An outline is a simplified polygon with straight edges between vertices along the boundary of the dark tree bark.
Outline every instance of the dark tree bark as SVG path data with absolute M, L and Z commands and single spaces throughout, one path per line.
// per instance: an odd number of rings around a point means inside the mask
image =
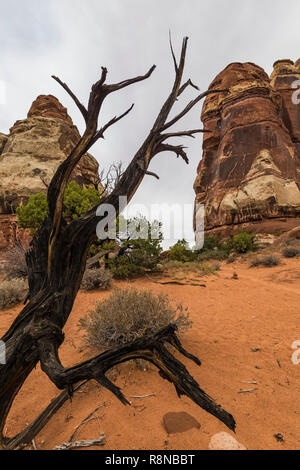
M 62 217 L 64 191 L 73 170 L 82 157 L 98 139 L 103 138 L 105 131 L 129 113 L 133 106 L 119 116 L 112 119 L 98 130 L 98 117 L 105 98 L 111 93 L 148 78 L 154 70 L 154 65 L 146 74 L 114 84 L 106 84 L 107 70 L 103 67 L 100 80 L 92 86 L 87 108 L 82 104 L 66 84 L 57 77 L 53 77 L 67 92 L 77 105 L 86 123 L 86 128 L 81 138 L 70 154 L 57 170 L 48 188 L 49 215 L 38 234 L 33 240 L 30 249 L 26 255 L 29 277 L 29 287 L 28 302 L 2 338 L 6 346 L 6 365 L 0 365 L 0 449 L 16 449 L 31 441 L 68 397 L 84 381 L 95 380 L 115 394 L 125 404 L 129 404 L 121 390 L 108 380 L 104 373 L 117 364 L 136 358 L 146 359 L 156 365 L 162 377 L 173 383 L 179 396 L 185 394 L 204 409 L 222 421 L 231 429 L 235 430 L 235 422 L 232 416 L 219 406 L 203 392 L 184 366 L 166 349 L 165 344 L 170 343 L 183 355 L 200 365 L 200 361 L 184 350 L 176 335 L 176 327 L 171 325 L 152 336 L 146 336 L 132 343 L 103 353 L 90 360 L 69 368 L 64 368 L 59 359 L 59 348 L 64 339 L 62 330 L 69 316 L 83 276 L 89 247 L 95 237 L 97 223 L 102 219 L 96 215 L 96 207 L 79 219 L 67 224 Z M 180 136 L 190 136 L 203 131 L 199 129 L 172 132 L 167 130 L 184 116 L 203 98 L 214 91 L 207 91 L 200 94 L 172 119 L 167 121 L 171 108 L 188 85 L 198 88 L 189 80 L 182 84 L 188 38 L 184 38 L 179 63 L 177 62 L 171 45 L 175 71 L 175 77 L 172 90 L 162 107 L 150 132 L 126 169 L 111 194 L 104 196 L 102 203 L 113 205 L 118 216 L 119 212 L 119 196 L 126 196 L 129 202 L 138 188 L 145 175 L 158 176 L 147 170 L 151 161 L 158 153 L 171 151 L 188 163 L 188 159 L 183 146 L 166 143 L 167 139 Z M 40 360 L 42 369 L 59 389 L 64 390 L 33 423 L 16 436 L 10 438 L 3 435 L 4 425 L 13 401 L 28 376 Z

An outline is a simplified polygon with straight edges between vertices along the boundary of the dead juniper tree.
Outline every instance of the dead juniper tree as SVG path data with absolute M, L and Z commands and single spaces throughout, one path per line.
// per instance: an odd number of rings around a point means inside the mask
M 119 388 L 106 377 L 105 373 L 117 364 L 137 358 L 149 361 L 157 367 L 161 376 L 173 383 L 179 396 L 186 395 L 201 407 L 222 421 L 231 429 L 235 430 L 235 422 L 232 416 L 210 398 L 190 375 L 184 365 L 168 351 L 165 345 L 169 343 L 177 349 L 179 353 L 200 365 L 200 361 L 183 348 L 176 335 L 176 326 L 171 324 L 154 335 L 148 335 L 121 347 L 109 350 L 85 362 L 66 368 L 62 364 L 59 357 L 59 348 L 64 340 L 63 328 L 68 319 L 83 276 L 89 247 L 95 238 L 97 223 L 102 219 L 96 215 L 96 207 L 77 220 L 67 224 L 62 215 L 64 191 L 74 167 L 97 140 L 103 138 L 105 131 L 129 113 L 133 106 L 98 129 L 98 118 L 103 102 L 109 94 L 150 77 L 156 67 L 152 66 L 146 74 L 114 84 L 107 84 L 107 69 L 103 67 L 100 79 L 92 86 L 87 108 L 83 105 L 67 85 L 57 77 L 53 77 L 73 99 L 82 114 L 86 125 L 84 133 L 69 155 L 58 168 L 48 188 L 47 196 L 49 208 L 49 214 L 26 255 L 29 278 L 29 293 L 26 305 L 2 338 L 6 348 L 6 364 L 0 365 L 0 449 L 17 449 L 30 442 L 68 398 L 84 382 L 94 380 L 111 391 L 124 405 L 129 403 Z M 155 156 L 164 152 L 173 152 L 188 164 L 188 159 L 183 146 L 169 143 L 170 138 L 194 135 L 203 131 L 199 129 L 186 130 L 173 132 L 170 128 L 184 116 L 203 98 L 213 91 L 201 93 L 173 118 L 168 121 L 168 116 L 175 102 L 188 86 L 196 88 L 190 80 L 182 82 L 188 38 L 184 38 L 179 63 L 176 58 L 170 41 L 175 71 L 175 77 L 172 90 L 162 107 L 151 130 L 110 194 L 104 196 L 102 203 L 111 204 L 119 215 L 118 197 L 125 196 L 130 201 L 146 174 L 159 177 L 147 169 Z M 24 382 L 39 361 L 44 372 L 62 393 L 26 428 L 14 437 L 4 436 L 3 432 L 7 416 L 14 400 Z

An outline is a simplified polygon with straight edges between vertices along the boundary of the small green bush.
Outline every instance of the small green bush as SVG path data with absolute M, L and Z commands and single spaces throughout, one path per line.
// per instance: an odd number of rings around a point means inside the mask
M 108 263 L 109 268 L 112 274 L 115 279 L 124 279 L 133 278 L 142 275 L 145 271 L 142 266 L 132 263 L 129 257 L 125 255 L 123 255 L 113 259 L 109 260 Z
M 86 187 L 84 188 L 72 180 L 65 189 L 64 198 L 63 216 L 67 219 L 77 219 L 95 206 L 100 203 L 100 198 L 99 193 L 94 186 Z M 35 235 L 41 226 L 48 213 L 47 195 L 43 193 L 38 193 L 29 197 L 29 199 L 26 205 L 21 205 L 15 210 L 18 217 L 18 224 L 20 227 L 30 229 L 31 234 Z
M 31 196 L 30 197 L 27 204 L 17 207 L 16 212 L 18 219 L 18 225 L 23 228 L 30 229 L 31 235 L 35 235 L 38 230 L 41 226 L 48 213 L 48 209 L 47 198 L 45 194 L 41 193 L 38 193 Z
M 3 309 L 11 307 L 21 302 L 25 299 L 28 288 L 28 284 L 26 280 L 22 279 L 13 279 L 9 280 L 0 282 L 0 309 Z
M 216 236 L 205 236 L 204 240 L 204 244 L 202 250 L 198 250 L 198 254 L 197 259 L 202 261 L 213 259 L 221 261 L 226 260 L 235 253 L 240 254 L 255 250 L 254 234 L 246 232 L 241 232 L 226 240 L 223 240 Z
M 197 254 L 190 249 L 188 244 L 184 239 L 182 240 L 178 240 L 176 244 L 169 248 L 169 253 L 168 257 L 170 261 L 171 260 L 183 262 L 193 261 L 197 256 Z
M 192 326 L 187 309 L 183 309 L 182 305 L 177 305 L 175 308 L 171 306 L 167 295 L 155 295 L 150 291 L 143 291 L 132 288 L 120 289 L 118 288 L 113 291 L 109 298 L 97 303 L 95 309 L 86 316 L 80 320 L 80 326 L 86 330 L 86 341 L 89 346 L 100 351 L 109 348 L 120 346 L 141 337 L 147 333 L 153 334 L 170 323 L 176 323 L 181 333 Z
M 289 246 L 285 248 L 284 248 L 282 252 L 282 255 L 287 258 L 292 258 L 297 256 L 300 254 L 300 250 L 297 247 Z
M 253 250 L 255 246 L 254 241 L 254 239 L 255 235 L 251 233 L 245 232 L 241 232 L 235 235 L 234 235 L 232 239 L 230 244 L 233 250 L 238 253 L 245 253 Z
M 81 283 L 81 289 L 87 291 L 97 289 L 107 290 L 111 287 L 112 275 L 110 271 L 106 269 L 102 268 L 98 268 L 96 269 L 90 269 L 86 270 Z
M 261 266 L 268 267 L 272 267 L 276 266 L 280 264 L 280 259 L 275 255 L 266 255 L 266 256 L 259 258 L 258 257 L 254 258 L 251 262 L 250 267 L 256 267 Z
M 77 183 L 75 181 L 71 181 L 67 186 L 65 190 L 63 203 L 64 207 L 63 214 L 65 218 L 73 219 L 77 219 L 83 215 L 94 207 L 100 204 L 100 196 L 98 191 L 94 186 L 82 187 Z

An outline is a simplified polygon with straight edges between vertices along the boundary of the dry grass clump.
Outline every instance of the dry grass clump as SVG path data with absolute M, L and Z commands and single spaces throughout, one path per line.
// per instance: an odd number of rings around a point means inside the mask
M 80 320 L 80 324 L 86 331 L 86 343 L 90 347 L 101 351 L 105 349 L 120 346 L 141 337 L 146 333 L 154 333 L 171 323 L 177 324 L 180 333 L 191 327 L 191 323 L 187 309 L 183 309 L 182 305 L 177 305 L 175 308 L 171 306 L 167 295 L 155 295 L 150 291 L 144 291 L 133 288 L 127 288 L 123 289 L 117 288 L 112 293 L 109 298 L 97 303 L 94 310 L 90 311 L 88 315 Z
M 14 279 L 10 280 L 7 280 L 0 282 L 0 309 L 8 308 L 21 302 L 25 299 L 28 288 L 28 282 L 24 279 Z
M 282 255 L 287 258 L 292 258 L 298 256 L 300 253 L 300 249 L 294 246 L 288 246 L 282 250 Z
M 10 280 L 18 278 L 23 278 L 27 277 L 28 273 L 28 269 L 26 263 L 26 251 L 24 247 L 20 244 L 8 250 L 5 255 L 6 267 L 6 280 Z
M 81 288 L 82 290 L 89 291 L 95 289 L 99 289 L 106 290 L 110 288 L 112 280 L 112 276 L 111 272 L 107 269 L 101 268 L 97 268 L 93 269 L 87 269 L 82 279 Z
M 217 261 L 216 261 L 211 264 L 211 268 L 215 271 L 216 271 L 216 272 L 221 270 L 221 263 Z
M 217 269 L 215 267 L 216 263 L 211 264 L 202 262 L 194 261 L 188 262 L 184 262 L 173 260 L 171 260 L 164 263 L 164 269 L 168 271 L 168 273 L 172 275 L 179 272 L 187 274 L 192 273 L 197 273 L 201 275 L 208 275 L 215 274 Z
M 259 257 L 254 258 L 251 262 L 250 267 L 259 267 L 257 266 L 271 267 L 278 266 L 280 263 L 280 259 L 278 256 L 274 255 L 268 255 L 264 256 L 259 258 Z

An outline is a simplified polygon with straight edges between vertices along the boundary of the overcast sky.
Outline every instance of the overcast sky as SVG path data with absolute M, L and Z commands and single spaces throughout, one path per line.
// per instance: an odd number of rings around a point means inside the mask
M 185 77 L 190 78 L 204 91 L 216 75 L 231 62 L 255 62 L 270 73 L 274 61 L 281 58 L 296 60 L 300 56 L 299 41 L 300 0 L 83 0 L 0 0 L 0 80 L 6 84 L 6 102 L 0 105 L 0 132 L 7 132 L 16 120 L 25 118 L 32 101 L 40 94 L 54 94 L 66 106 L 74 122 L 82 133 L 84 121 L 71 100 L 51 77 L 53 73 L 68 83 L 81 100 L 86 102 L 90 85 L 99 78 L 102 65 L 108 68 L 108 82 L 115 82 L 145 73 L 153 63 L 158 65 L 151 78 L 112 95 L 106 100 L 101 117 L 101 123 L 122 112 L 134 102 L 136 106 L 129 115 L 106 133 L 106 140 L 98 142 L 91 150 L 102 168 L 114 161 L 129 162 L 150 128 L 164 100 L 170 92 L 173 78 L 173 66 L 168 44 L 168 31 L 171 29 L 175 51 L 179 54 L 183 35 L 188 35 L 189 41 Z M 155 157 L 150 169 L 160 175 L 160 181 L 147 175 L 133 200 L 133 204 L 163 203 L 192 205 L 194 200 L 193 184 L 201 154 L 202 139 L 199 135 L 195 140 L 191 139 L 182 142 L 188 146 L 189 166 L 171 154 L 164 153 Z M 201 103 L 181 123 L 178 129 L 199 127 Z M 188 100 L 196 96 L 197 91 L 191 88 L 177 103 L 174 112 L 180 110 Z M 189 231 L 192 239 L 192 218 L 190 216 Z

